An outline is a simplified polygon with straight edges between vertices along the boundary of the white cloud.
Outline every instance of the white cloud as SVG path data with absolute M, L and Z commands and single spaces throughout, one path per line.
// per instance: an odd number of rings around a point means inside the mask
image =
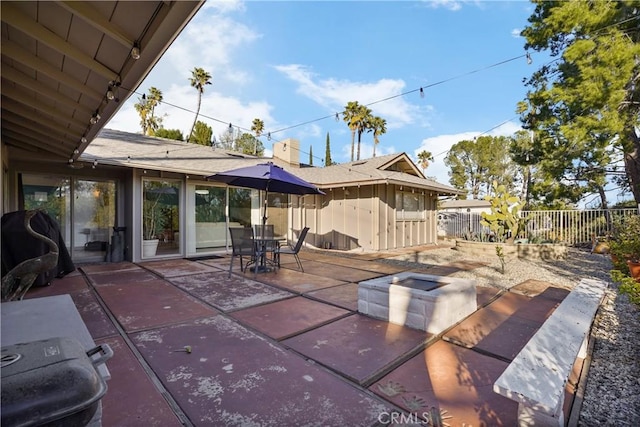
M 514 28 L 511 32 L 512 37 L 516 38 L 520 38 L 521 36 L 521 32 L 522 30 L 518 28 Z
M 385 118 L 389 129 L 397 128 L 414 123 L 418 120 L 420 113 L 420 108 L 407 102 L 403 96 L 399 96 L 405 89 L 405 81 L 398 79 L 383 79 L 369 83 L 335 79 L 334 78 L 320 79 L 311 72 L 309 68 L 299 64 L 277 65 L 275 68 L 287 77 L 298 84 L 297 93 L 307 97 L 322 106 L 333 111 L 341 112 L 348 101 L 357 101 L 361 104 L 366 104 L 396 96 L 398 97 L 370 106 L 374 114 Z
M 484 132 L 470 131 L 461 133 L 435 136 L 424 139 L 418 148 L 414 150 L 413 160 L 418 164 L 417 159 L 420 152 L 424 150 L 431 152 L 434 158 L 434 160 L 425 171 L 425 175 L 436 178 L 437 182 L 449 185 L 449 168 L 445 165 L 444 160 L 449 151 L 451 146 L 463 140 L 470 140 L 481 135 L 500 136 L 511 136 L 517 131 L 522 129 L 520 125 L 514 122 L 508 121 L 498 126 L 489 132 Z
M 425 0 L 426 4 L 433 8 L 443 8 L 448 9 L 452 11 L 459 11 L 462 7 L 462 2 L 454 0 Z
M 233 66 L 233 59 L 243 46 L 252 43 L 261 36 L 245 25 L 226 16 L 221 15 L 199 14 L 186 28 L 166 53 L 162 61 L 163 67 L 170 67 L 168 76 L 176 80 L 176 75 L 183 75 L 186 82 L 191 75 L 190 71 L 196 66 L 204 69 L 212 74 L 212 82 L 215 86 L 218 81 L 228 82 L 238 85 L 246 83 L 250 78 L 249 74 Z M 211 25 L 212 20 L 216 25 Z
M 213 10 L 226 13 L 237 11 L 244 11 L 245 7 L 244 2 L 240 0 L 211 0 L 203 3 L 202 9 Z

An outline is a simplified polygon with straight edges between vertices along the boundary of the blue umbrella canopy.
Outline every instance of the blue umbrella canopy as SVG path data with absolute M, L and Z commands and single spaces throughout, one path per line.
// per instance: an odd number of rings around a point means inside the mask
M 266 192 L 264 203 L 263 222 L 263 228 L 266 223 L 267 197 L 269 192 L 274 192 L 299 195 L 314 194 L 324 195 L 325 193 L 320 190 L 314 185 L 288 172 L 282 168 L 273 164 L 272 162 L 240 168 L 218 173 L 207 177 L 208 180 L 223 182 L 233 186 L 262 190 Z
M 281 193 L 302 195 L 309 194 L 325 194 L 314 185 L 286 171 L 282 168 L 273 164 L 272 162 L 235 169 L 215 174 L 206 178 L 209 180 L 223 182 L 229 185 Z

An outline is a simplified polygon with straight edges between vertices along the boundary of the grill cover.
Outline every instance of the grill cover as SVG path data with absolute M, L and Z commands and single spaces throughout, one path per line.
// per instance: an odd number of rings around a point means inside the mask
M 106 383 L 96 368 L 114 354 L 108 345 L 104 344 L 86 352 L 77 340 L 64 337 L 18 344 L 2 347 L 1 352 L 2 361 L 1 376 L 1 426 L 35 426 L 39 425 L 62 426 L 84 426 L 92 419 L 98 407 L 99 402 L 108 389 Z

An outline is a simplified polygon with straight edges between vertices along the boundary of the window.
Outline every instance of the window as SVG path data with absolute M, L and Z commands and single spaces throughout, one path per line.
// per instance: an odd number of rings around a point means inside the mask
M 425 217 L 425 196 L 421 194 L 407 191 L 396 191 L 396 220 L 423 220 Z

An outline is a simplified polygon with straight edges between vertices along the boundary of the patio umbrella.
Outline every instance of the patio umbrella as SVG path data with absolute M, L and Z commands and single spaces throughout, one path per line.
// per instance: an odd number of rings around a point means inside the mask
M 233 186 L 262 190 L 265 191 L 264 205 L 262 223 L 264 233 L 267 217 L 267 200 L 269 191 L 281 193 L 301 195 L 310 194 L 325 194 L 314 185 L 286 171 L 282 168 L 273 164 L 272 162 L 240 168 L 218 173 L 207 177 L 208 180 L 223 182 Z

